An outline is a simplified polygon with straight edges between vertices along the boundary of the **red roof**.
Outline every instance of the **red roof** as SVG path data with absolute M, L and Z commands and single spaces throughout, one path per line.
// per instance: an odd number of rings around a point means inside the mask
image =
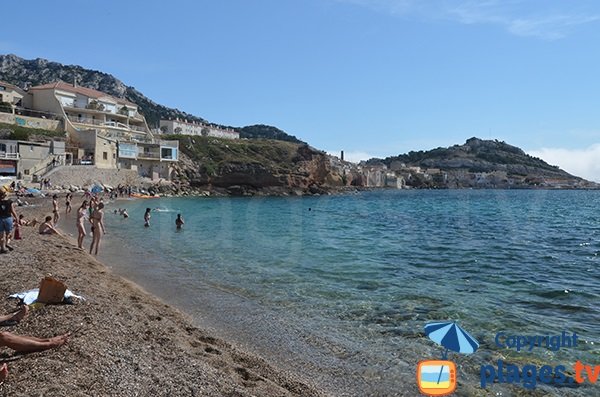
M 57 81 L 57 82 L 45 84 L 39 86 L 31 87 L 30 90 L 36 90 L 55 89 L 69 92 L 73 93 L 77 93 L 88 97 L 97 99 L 103 97 L 107 97 L 112 99 L 117 103 L 122 104 L 126 104 L 137 107 L 137 105 L 124 99 L 114 97 L 110 95 L 100 91 L 93 89 L 80 86 L 74 86 L 70 84 L 66 83 L 62 81 Z
M 22 93 L 25 91 L 20 88 L 14 85 L 1 80 L 0 81 L 0 85 L 3 86 L 4 86 L 18 92 Z

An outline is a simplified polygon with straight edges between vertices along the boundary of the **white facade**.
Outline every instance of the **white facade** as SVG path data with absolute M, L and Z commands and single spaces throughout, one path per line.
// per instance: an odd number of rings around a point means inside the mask
M 239 134 L 236 130 L 216 127 L 217 126 L 201 123 L 196 123 L 179 120 L 160 120 L 160 129 L 163 133 L 170 134 L 179 134 L 186 135 L 207 136 L 228 139 L 239 139 Z

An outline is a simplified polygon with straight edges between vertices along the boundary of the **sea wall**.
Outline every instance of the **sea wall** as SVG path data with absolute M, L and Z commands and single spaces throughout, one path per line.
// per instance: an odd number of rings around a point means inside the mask
M 101 183 L 106 185 L 115 186 L 121 184 L 140 185 L 140 179 L 136 170 L 122 169 L 98 169 L 92 166 L 86 165 L 62 166 L 56 168 L 43 177 L 48 178 L 53 186 L 67 186 L 71 185 L 80 186 L 90 186 L 96 183 Z

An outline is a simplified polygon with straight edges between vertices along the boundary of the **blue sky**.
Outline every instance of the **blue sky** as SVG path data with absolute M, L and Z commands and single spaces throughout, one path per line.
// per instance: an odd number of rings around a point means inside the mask
M 76 64 L 110 73 L 158 102 L 225 125 L 241 126 L 259 123 L 274 125 L 320 148 L 337 154 L 342 148 L 351 159 L 386 156 L 460 143 L 473 136 L 504 140 L 580 176 L 600 181 L 600 3 L 593 1 L 555 1 L 329 0 L 111 1 L 56 0 L 48 1 L 11 2 L 3 6 L 4 35 L 0 39 L 0 53 L 12 53 L 28 59 L 39 57 L 67 64 Z

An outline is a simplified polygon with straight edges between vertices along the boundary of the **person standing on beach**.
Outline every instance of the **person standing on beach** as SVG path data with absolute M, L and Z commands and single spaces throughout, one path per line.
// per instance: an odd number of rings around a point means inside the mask
M 77 212 L 77 219 L 76 224 L 78 232 L 78 247 L 83 250 L 83 239 L 87 234 L 85 228 L 85 222 L 88 218 L 88 202 L 84 200 Z
M 68 214 L 70 213 L 72 209 L 71 205 L 72 197 L 73 197 L 71 193 L 67 193 L 65 200 L 66 200 L 65 203 L 66 204 L 65 213 Z
M 185 222 L 184 221 L 181 214 L 178 214 L 175 222 L 176 226 L 177 229 L 181 229 Z
M 101 201 L 91 216 L 90 220 L 92 224 L 92 243 L 90 247 L 90 253 L 91 255 L 93 250 L 95 246 L 94 256 L 98 254 L 98 250 L 101 237 L 102 234 L 106 234 L 103 220 L 104 214 L 103 209 L 104 205 Z
M 55 193 L 52 197 L 53 201 L 52 200 L 53 208 L 53 222 L 55 226 L 58 222 L 58 221 L 60 218 L 58 207 L 58 197 Z
M 9 241 L 9 236 L 12 230 L 13 224 L 13 218 L 18 219 L 17 215 L 14 208 L 14 204 L 11 200 L 7 199 L 7 193 L 4 189 L 0 188 L 0 254 L 4 254 L 8 252 L 7 249 L 12 251 L 12 247 L 8 245 Z

